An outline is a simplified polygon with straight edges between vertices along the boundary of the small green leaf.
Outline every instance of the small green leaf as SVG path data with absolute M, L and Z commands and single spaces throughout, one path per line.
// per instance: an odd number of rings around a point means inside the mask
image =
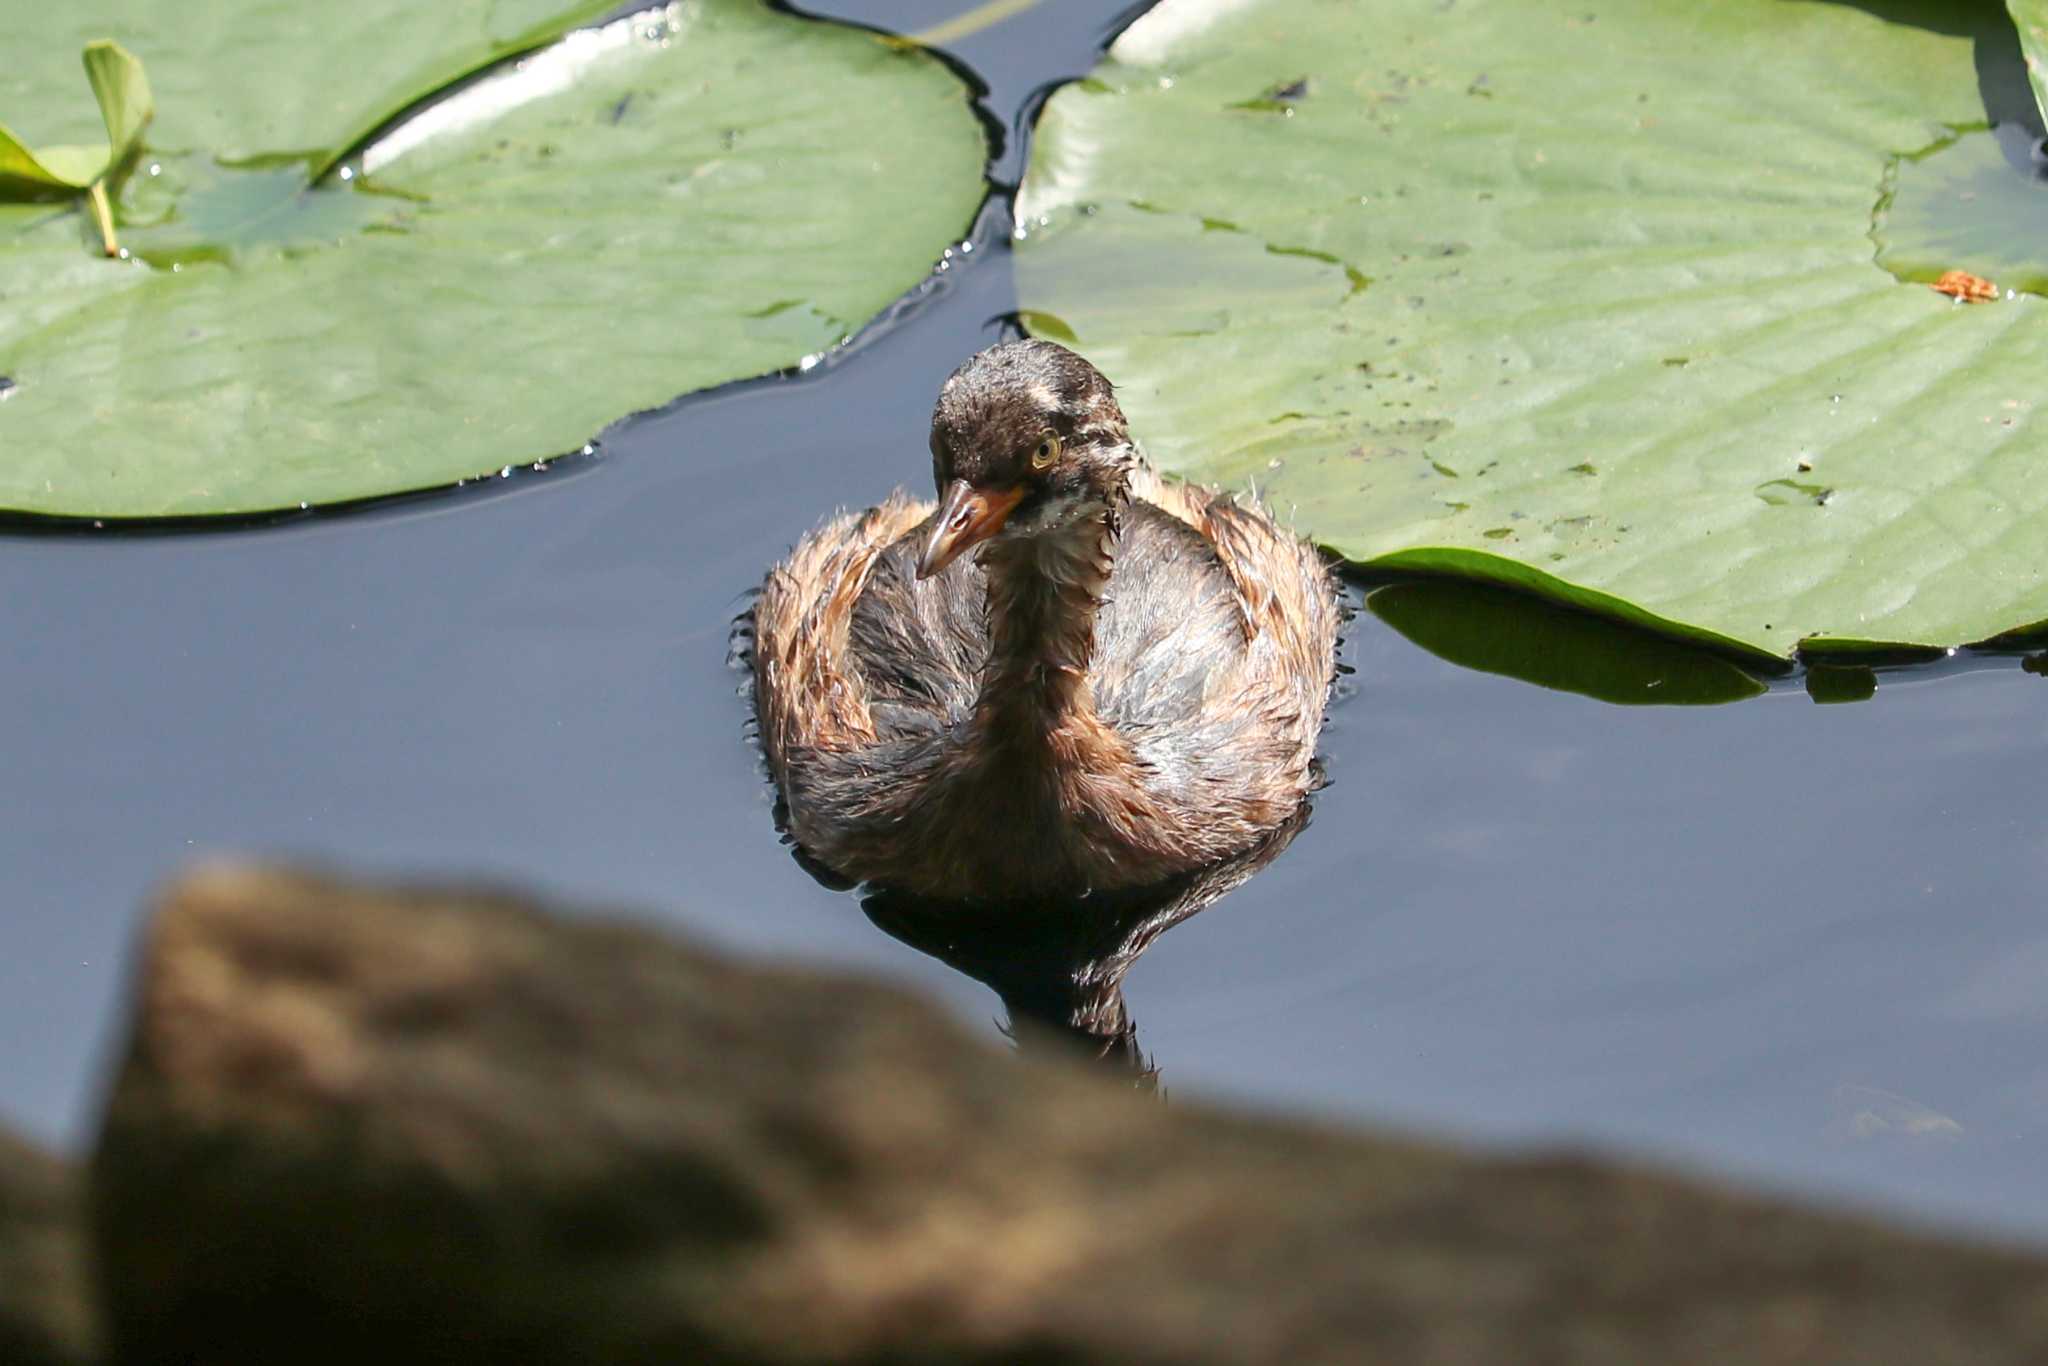
M 108 159 L 108 149 L 102 146 L 54 145 L 32 151 L 4 126 L 0 124 L 0 197 L 43 197 L 52 192 L 76 192 L 92 182 L 103 171 Z
M 131 155 L 154 111 L 150 88 L 141 62 L 117 43 L 102 38 L 88 43 L 81 55 L 88 81 L 97 101 L 109 139 L 106 145 L 56 144 L 33 150 L 4 125 L 0 125 L 0 198 L 83 190 L 108 175 Z
M 150 87 L 141 61 L 113 40 L 100 39 L 87 44 L 83 54 L 84 65 L 107 130 L 110 147 L 110 164 L 117 165 L 133 151 L 155 111 Z

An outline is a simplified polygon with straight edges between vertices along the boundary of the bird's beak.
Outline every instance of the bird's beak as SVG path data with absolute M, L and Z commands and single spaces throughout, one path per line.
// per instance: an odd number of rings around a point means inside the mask
M 930 534 L 917 563 L 916 578 L 923 580 L 941 571 L 961 553 L 999 533 L 1027 490 L 1025 485 L 993 490 L 979 489 L 957 478 L 947 486 Z

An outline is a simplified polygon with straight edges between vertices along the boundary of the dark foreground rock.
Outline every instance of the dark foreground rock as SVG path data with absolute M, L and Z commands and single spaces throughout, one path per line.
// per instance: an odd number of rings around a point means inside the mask
M 12 1366 L 74 1366 L 95 1359 L 94 1322 L 88 1310 L 83 1205 L 78 1175 L 65 1163 L 0 1129 L 0 1362 Z
M 859 980 L 742 966 L 629 927 L 552 919 L 506 899 L 371 891 L 280 875 L 225 871 L 194 877 L 171 895 L 146 946 L 133 1031 L 94 1164 L 95 1229 L 119 1362 L 1658 1362 L 1996 1363 L 2048 1360 L 2048 1260 L 1921 1237 L 1624 1167 L 1566 1158 L 1511 1162 L 1154 1102 L 1080 1070 L 994 1055 L 918 1000 Z

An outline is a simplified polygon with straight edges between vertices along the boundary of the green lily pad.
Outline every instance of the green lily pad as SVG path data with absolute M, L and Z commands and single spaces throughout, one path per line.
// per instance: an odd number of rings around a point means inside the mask
M 986 146 L 961 83 L 932 58 L 844 27 L 797 19 L 742 0 L 709 0 L 570 37 L 421 110 L 320 186 L 307 181 L 373 105 L 338 88 L 386 89 L 386 75 L 354 71 L 317 47 L 301 53 L 224 42 L 210 69 L 224 86 L 261 51 L 291 66 L 303 90 L 253 138 L 231 136 L 211 111 L 179 119 L 176 92 L 198 88 L 192 73 L 147 51 L 160 109 L 149 149 L 116 203 L 131 262 L 96 260 L 79 213 L 43 204 L 0 207 L 0 507 L 35 513 L 100 518 L 237 514 L 344 501 L 455 482 L 576 449 L 609 422 L 694 389 L 790 366 L 837 343 L 924 275 L 979 203 Z M 202 125 L 228 140 L 182 148 L 164 135 Z M 474 14 L 535 11 L 530 5 L 449 7 Z M 408 69 L 445 69 L 414 48 Z M 348 23 L 376 29 L 357 7 Z
M 1982 113 L 1971 48 L 1951 6 L 1930 6 L 1928 28 L 1813 0 L 1737 0 L 1706 7 L 1628 0 L 1569 7 L 1307 0 L 1167 0 L 1128 30 L 1088 80 L 1061 90 L 1045 109 L 1019 205 L 1018 285 L 1028 327 L 1075 343 L 1111 375 L 1155 460 L 1190 477 L 1257 488 L 1304 530 L 1358 563 L 1503 582 L 1620 619 L 1758 655 L 1957 645 L 2048 621 L 2048 487 L 2039 377 L 2048 371 L 2048 302 L 2027 294 L 1965 306 L 1883 268 L 1872 223 L 1905 162 L 1955 140 Z

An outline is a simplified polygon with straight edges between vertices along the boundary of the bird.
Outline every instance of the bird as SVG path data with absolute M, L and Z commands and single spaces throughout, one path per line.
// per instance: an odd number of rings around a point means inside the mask
M 936 505 L 898 490 L 875 507 L 826 520 L 770 571 L 753 605 L 751 655 L 758 734 L 781 799 L 785 834 L 806 858 L 848 881 L 953 901 L 1031 901 L 1150 886 L 1239 854 L 1291 820 L 1321 779 L 1315 753 L 1333 678 L 1341 612 L 1335 577 L 1313 546 L 1278 524 L 1259 503 L 1161 477 L 1138 450 L 1112 384 L 1088 359 L 1052 341 L 1023 338 L 974 353 L 940 387 L 929 430 Z

